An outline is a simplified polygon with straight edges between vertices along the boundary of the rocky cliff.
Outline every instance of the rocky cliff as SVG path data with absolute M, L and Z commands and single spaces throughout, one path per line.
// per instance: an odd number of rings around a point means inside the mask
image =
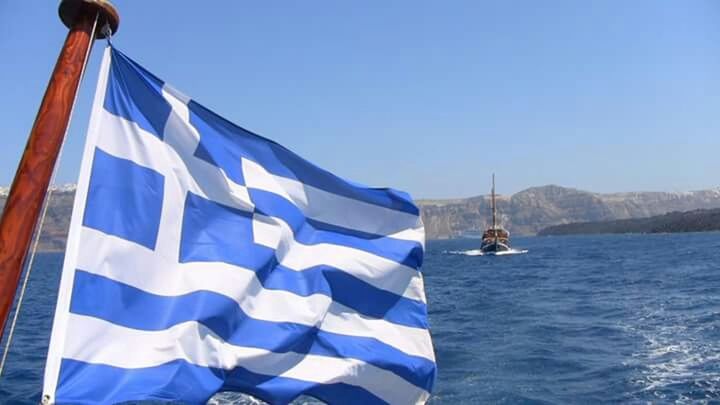
M 720 208 L 720 189 L 678 193 L 662 192 L 644 192 L 601 194 L 552 185 L 530 188 L 509 196 L 500 196 L 497 201 L 503 224 L 512 234 L 531 235 L 548 226 L 578 222 L 588 222 L 647 217 L 664 214 L 673 211 L 686 211 L 698 209 Z M 464 199 L 442 200 L 419 200 L 428 239 L 438 239 L 477 234 L 487 227 L 490 221 L 490 196 L 480 196 Z
M 509 196 L 498 196 L 498 207 L 502 224 L 514 235 L 531 235 L 548 226 L 580 222 L 593 222 L 660 215 L 673 211 L 688 211 L 698 209 L 720 208 L 720 189 L 680 193 L 648 192 L 601 194 L 550 185 L 530 188 Z M 490 224 L 490 196 L 478 196 L 465 199 L 431 200 L 418 200 L 425 225 L 428 239 L 440 239 L 464 236 L 476 236 Z M 39 248 L 46 251 L 64 251 L 66 234 L 69 224 L 75 190 L 73 185 L 54 188 L 50 198 L 50 203 Z M 0 188 L 0 207 L 4 205 L 7 194 L 7 188 Z

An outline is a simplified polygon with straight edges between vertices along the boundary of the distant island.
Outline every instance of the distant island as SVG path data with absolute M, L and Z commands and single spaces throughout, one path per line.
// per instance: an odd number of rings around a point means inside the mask
M 543 229 L 556 225 L 584 222 L 598 222 L 637 218 L 645 218 L 673 212 L 720 208 L 720 189 L 680 192 L 643 192 L 597 193 L 554 185 L 548 185 L 526 189 L 511 195 L 499 196 L 497 203 L 502 225 L 513 235 L 535 235 Z M 490 197 L 486 195 L 462 199 L 418 200 L 428 239 L 444 239 L 462 237 L 478 238 L 483 230 L 487 228 L 490 211 Z
M 547 227 L 538 232 L 540 236 L 586 234 L 648 233 L 704 232 L 709 231 L 720 231 L 720 209 L 700 209 L 683 212 L 671 212 L 667 214 L 643 218 L 590 222 L 578 222 Z
M 675 212 L 703 209 L 709 210 L 720 209 L 720 188 L 707 190 L 684 192 L 658 192 L 596 193 L 553 185 L 547 185 L 527 189 L 511 195 L 500 195 L 497 202 L 501 225 L 513 235 L 533 235 L 557 225 L 581 223 L 599 223 L 635 218 L 645 218 Z M 488 228 L 490 215 L 490 198 L 487 194 L 474 197 L 457 199 L 421 199 L 416 201 L 420 208 L 428 240 L 464 237 L 479 238 L 484 230 Z M 49 198 L 49 206 L 39 245 L 41 251 L 64 251 L 76 187 L 71 184 L 54 188 Z M 0 187 L 0 207 L 4 206 L 8 191 L 8 187 Z M 691 224 L 692 219 L 683 217 L 678 219 Z M 637 228 L 639 232 L 650 232 L 645 228 Z M 672 229 L 681 229 L 678 224 Z

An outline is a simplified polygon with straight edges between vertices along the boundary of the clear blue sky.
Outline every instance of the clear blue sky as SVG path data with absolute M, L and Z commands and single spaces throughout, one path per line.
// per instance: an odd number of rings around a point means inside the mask
M 691 190 L 720 186 L 720 1 L 667 1 L 391 1 L 142 1 L 116 0 L 123 21 L 113 42 L 132 58 L 195 99 L 242 126 L 272 138 L 314 162 L 345 177 L 373 186 L 390 186 L 408 191 L 415 197 L 464 197 L 488 192 L 490 172 L 498 172 L 498 192 L 507 193 L 550 183 L 601 192 L 643 190 Z M 0 117 L 3 145 L 0 149 L 0 184 L 10 183 L 66 31 L 57 17 L 56 1 L 0 1 Z M 82 88 L 57 182 L 75 182 L 103 43 L 98 41 Z

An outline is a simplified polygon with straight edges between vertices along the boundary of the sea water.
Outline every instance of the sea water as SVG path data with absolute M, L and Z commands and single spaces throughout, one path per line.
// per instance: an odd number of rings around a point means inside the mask
M 438 366 L 438 375 L 431 404 L 502 403 L 602 403 L 616 402 L 691 403 L 720 401 L 720 233 L 689 234 L 580 236 L 513 238 L 513 246 L 528 253 L 490 257 L 451 253 L 478 249 L 479 240 L 429 241 L 423 268 Z M 37 404 L 40 398 L 43 371 L 62 257 L 58 254 L 44 254 L 37 257 L 6 369 L 0 381 L 0 403 Z M 258 402 L 238 395 L 226 394 L 212 399 L 213 404 Z M 316 402 L 304 398 L 298 402 Z

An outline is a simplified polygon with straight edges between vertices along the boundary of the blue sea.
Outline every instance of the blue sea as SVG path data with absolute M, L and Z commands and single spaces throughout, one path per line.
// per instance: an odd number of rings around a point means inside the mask
M 529 250 L 526 254 L 491 257 L 466 255 L 461 252 L 478 248 L 478 240 L 429 241 L 423 269 L 439 372 L 431 404 L 498 403 L 696 403 L 720 401 L 720 233 L 689 234 L 575 236 L 514 238 L 514 247 Z M 0 381 L 0 403 L 38 404 L 62 256 L 56 253 L 37 256 L 7 367 Z M 228 394 L 212 399 L 211 403 L 252 403 L 251 399 Z

